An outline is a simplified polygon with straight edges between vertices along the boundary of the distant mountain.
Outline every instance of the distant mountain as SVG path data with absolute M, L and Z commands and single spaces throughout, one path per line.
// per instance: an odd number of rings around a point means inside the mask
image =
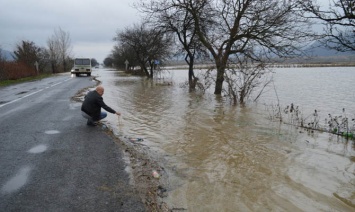
M 14 60 L 13 53 L 9 51 L 2 49 L 0 49 L 1 56 L 7 61 L 12 61 Z
M 306 47 L 305 51 L 308 55 L 316 57 L 319 56 L 323 57 L 326 56 L 348 56 L 355 55 L 355 52 L 341 52 L 331 49 L 325 47 L 318 41 L 316 41 L 307 48 Z

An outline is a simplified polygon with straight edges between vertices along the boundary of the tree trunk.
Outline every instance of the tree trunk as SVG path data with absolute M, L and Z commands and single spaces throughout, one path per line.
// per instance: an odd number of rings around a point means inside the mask
M 52 72 L 54 75 L 56 72 L 56 67 L 55 62 L 51 62 Z
M 149 79 L 150 75 L 146 67 L 145 66 L 141 66 L 141 68 Z
M 193 62 L 191 63 L 189 63 L 189 72 L 188 76 L 189 82 L 189 89 L 190 91 L 195 90 L 198 78 L 195 77 L 193 67 Z
M 225 70 L 225 66 L 217 65 L 217 76 L 215 84 L 215 90 L 214 94 L 219 95 L 221 95 L 223 87 L 224 75 Z
M 63 72 L 66 72 L 66 68 L 67 64 L 65 58 L 63 61 Z
M 154 74 L 153 69 L 150 70 L 150 76 L 148 77 L 152 79 L 153 77 L 153 72 Z
M 150 62 L 150 74 L 149 78 L 153 79 L 154 69 L 154 63 L 152 62 Z

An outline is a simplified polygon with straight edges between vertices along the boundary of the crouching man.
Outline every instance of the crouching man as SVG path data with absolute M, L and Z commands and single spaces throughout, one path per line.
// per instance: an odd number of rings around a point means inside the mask
M 121 113 L 117 112 L 105 104 L 102 97 L 104 93 L 104 89 L 102 86 L 98 86 L 94 91 L 90 91 L 86 96 L 81 108 L 82 114 L 83 117 L 87 119 L 87 125 L 92 126 L 96 126 L 98 121 L 105 118 L 108 114 L 105 112 L 101 112 L 101 108 L 105 109 L 106 111 L 117 115 L 121 115 Z

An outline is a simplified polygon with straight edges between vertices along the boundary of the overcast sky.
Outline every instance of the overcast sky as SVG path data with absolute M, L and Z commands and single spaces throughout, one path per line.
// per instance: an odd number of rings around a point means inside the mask
M 46 41 L 53 35 L 55 30 L 60 28 L 64 31 L 69 33 L 71 40 L 73 57 L 85 57 L 94 58 L 101 63 L 110 53 L 114 44 L 112 40 L 118 30 L 122 30 L 129 26 L 140 22 L 141 18 L 138 12 L 131 6 L 138 0 L 0 0 L 0 48 L 13 52 L 16 45 L 23 40 L 32 41 L 38 46 L 47 48 Z M 318 2 L 329 2 L 329 0 L 318 0 Z
M 139 23 L 141 19 L 136 9 L 132 7 L 134 0 L 0 0 L 0 47 L 5 50 L 14 51 L 15 45 L 23 40 L 32 41 L 38 46 L 47 47 L 46 40 L 54 34 L 54 30 L 60 28 L 64 31 L 69 33 L 71 39 L 72 49 L 72 53 L 74 57 L 85 57 L 94 58 L 101 63 L 109 55 L 114 44 L 112 40 L 115 35 L 117 30 L 121 30 L 135 23 Z

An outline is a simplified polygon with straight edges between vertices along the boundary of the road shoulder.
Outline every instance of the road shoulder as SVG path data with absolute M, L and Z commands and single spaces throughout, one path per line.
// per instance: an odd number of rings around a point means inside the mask
M 130 176 L 130 182 L 141 199 L 147 211 L 170 211 L 167 205 L 163 200 L 166 194 L 166 187 L 168 186 L 166 182 L 166 176 L 164 173 L 164 168 L 155 160 L 150 156 L 148 152 L 143 150 L 139 144 L 133 142 L 129 139 L 124 138 L 114 134 L 113 130 L 104 124 L 100 123 L 95 128 L 109 136 L 112 140 L 123 153 L 125 157 L 121 159 L 125 161 L 126 167 L 125 169 Z M 82 103 L 84 96 L 90 88 L 85 88 L 77 92 L 77 94 L 71 98 L 71 100 L 80 103 Z M 100 82 L 96 78 L 97 86 Z M 158 172 L 158 176 L 154 175 Z

